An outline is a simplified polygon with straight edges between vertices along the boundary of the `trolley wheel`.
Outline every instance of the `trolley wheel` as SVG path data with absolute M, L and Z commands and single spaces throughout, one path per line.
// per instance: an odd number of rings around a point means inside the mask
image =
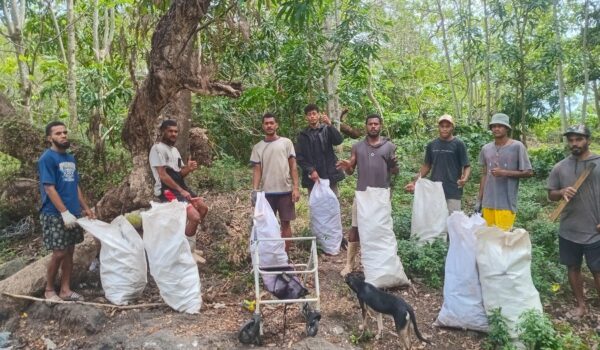
M 238 334 L 238 340 L 242 343 L 248 345 L 253 344 L 257 345 L 261 345 L 260 328 L 260 316 L 253 316 L 253 318 L 245 323 L 241 328 Z
M 318 332 L 319 322 L 321 318 L 321 314 L 317 311 L 313 310 L 307 308 L 306 311 L 305 315 L 306 319 L 306 329 L 307 335 L 312 337 L 316 336 Z

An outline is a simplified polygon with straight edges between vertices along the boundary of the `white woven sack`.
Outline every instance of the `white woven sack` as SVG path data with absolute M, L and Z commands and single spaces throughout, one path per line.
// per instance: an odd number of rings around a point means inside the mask
M 366 191 L 355 191 L 355 197 L 357 208 L 357 216 L 360 239 L 362 263 L 364 268 L 365 281 L 379 288 L 385 288 L 397 286 L 409 285 L 410 282 L 405 273 L 400 259 L 397 253 L 397 243 L 393 228 L 391 213 L 390 189 L 367 187 Z
M 194 314 L 199 312 L 202 304 L 200 279 L 197 265 L 193 257 L 185 235 L 186 217 L 186 209 L 187 203 L 175 201 L 167 203 L 151 203 L 152 209 L 141 213 L 144 234 L 143 239 L 148 257 L 150 272 L 156 282 L 163 300 L 176 311 Z
M 78 219 L 78 224 L 101 242 L 100 259 L 100 276 L 106 299 L 117 305 L 125 305 L 137 298 L 142 294 L 147 282 L 147 264 L 143 240 L 135 229 L 124 216 L 118 216 L 109 224 L 99 220 L 91 220 L 87 218 Z
M 515 327 L 518 322 L 519 317 L 524 311 L 532 309 L 543 311 L 538 291 L 533 284 L 531 273 L 531 245 L 529 234 L 523 229 L 516 229 L 511 232 L 505 232 L 496 227 L 486 227 L 476 231 L 477 241 L 477 262 L 482 290 L 484 306 L 488 314 L 495 308 L 501 308 L 502 315 L 507 319 L 507 324 L 512 337 L 517 338 Z
M 283 240 L 275 241 L 263 241 L 258 244 L 257 239 L 276 238 L 281 238 L 280 225 L 272 209 L 265 196 L 265 192 L 258 192 L 253 215 L 253 226 L 250 241 L 250 248 L 253 264 L 256 264 L 255 257 L 255 253 L 257 246 L 260 263 L 260 267 L 275 267 L 288 266 L 288 257 L 285 251 L 285 244 Z
M 319 179 L 312 189 L 309 200 L 309 204 L 311 220 L 311 231 L 316 237 L 322 249 L 326 254 L 335 255 L 339 254 L 340 246 L 343 236 L 340 211 L 340 205 L 335 193 L 331 190 L 328 179 Z
M 445 274 L 443 294 L 445 299 L 435 324 L 437 326 L 450 327 L 487 332 L 489 327 L 487 317 L 484 306 L 476 259 L 476 251 L 477 245 L 475 232 L 486 225 L 485 220 L 478 213 L 469 217 L 462 212 L 454 212 L 447 220 L 448 232 L 450 239 L 449 248 L 445 264 Z
M 425 178 L 421 178 L 416 181 L 413 202 L 411 225 L 411 236 L 416 237 L 419 242 L 423 243 L 432 242 L 437 238 L 446 239 L 447 226 L 446 221 L 449 214 L 445 196 L 441 182 L 434 182 Z

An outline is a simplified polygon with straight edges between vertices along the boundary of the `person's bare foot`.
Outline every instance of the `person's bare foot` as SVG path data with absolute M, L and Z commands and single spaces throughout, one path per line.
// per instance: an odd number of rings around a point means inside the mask
M 568 315 L 573 318 L 577 319 L 582 317 L 583 316 L 587 313 L 587 308 L 584 306 L 579 306 L 569 312 Z

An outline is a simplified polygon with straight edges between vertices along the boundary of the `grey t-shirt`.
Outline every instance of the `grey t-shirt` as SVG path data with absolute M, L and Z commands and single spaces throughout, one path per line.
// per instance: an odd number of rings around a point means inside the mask
M 356 155 L 358 178 L 356 191 L 365 191 L 367 187 L 390 188 L 391 176 L 387 166 L 386 160 L 395 157 L 396 146 L 388 140 L 382 137 L 381 142 L 377 145 L 373 146 L 368 143 L 366 139 L 362 141 L 355 143 L 352 148 Z
M 597 163 L 595 168 L 578 190 L 576 195 L 571 199 L 562 211 L 559 230 L 559 235 L 565 239 L 581 244 L 590 244 L 600 241 L 600 233 L 597 232 L 596 227 L 600 222 L 600 155 L 593 155 L 582 161 L 578 161 L 572 154 L 555 165 L 550 174 L 547 183 L 547 190 L 558 190 L 566 187 L 573 186 L 577 179 L 590 162 Z
M 469 161 L 465 144 L 456 137 L 449 141 L 445 141 L 438 138 L 432 141 L 427 145 L 424 162 L 432 166 L 431 175 L 430 177 L 432 181 L 441 181 L 446 199 L 461 199 L 462 195 L 462 188 L 459 188 L 457 182 L 461 176 L 463 167 L 469 165 Z
M 485 145 L 482 149 L 479 155 L 479 164 L 487 166 L 487 173 L 481 175 L 486 177 L 482 203 L 483 208 L 506 210 L 510 210 L 516 213 L 517 209 L 517 197 L 519 182 L 519 178 L 505 177 L 496 177 L 492 175 L 491 170 L 497 167 L 508 170 L 519 171 L 531 170 L 532 168 L 525 146 L 519 140 L 510 140 L 505 146 L 497 147 L 493 141 Z

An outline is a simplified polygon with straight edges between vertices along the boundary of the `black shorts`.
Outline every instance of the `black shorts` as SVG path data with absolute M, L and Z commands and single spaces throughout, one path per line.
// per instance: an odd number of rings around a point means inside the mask
M 595 273 L 600 272 L 600 241 L 589 244 L 582 244 L 576 243 L 559 236 L 559 247 L 560 263 L 569 266 L 581 266 L 583 260 L 583 256 L 585 256 L 587 265 L 591 272 Z
M 295 205 L 292 199 L 292 193 L 288 193 L 286 194 L 266 194 L 265 197 L 269 203 L 276 216 L 279 211 L 279 219 L 282 221 L 291 221 L 296 218 Z

